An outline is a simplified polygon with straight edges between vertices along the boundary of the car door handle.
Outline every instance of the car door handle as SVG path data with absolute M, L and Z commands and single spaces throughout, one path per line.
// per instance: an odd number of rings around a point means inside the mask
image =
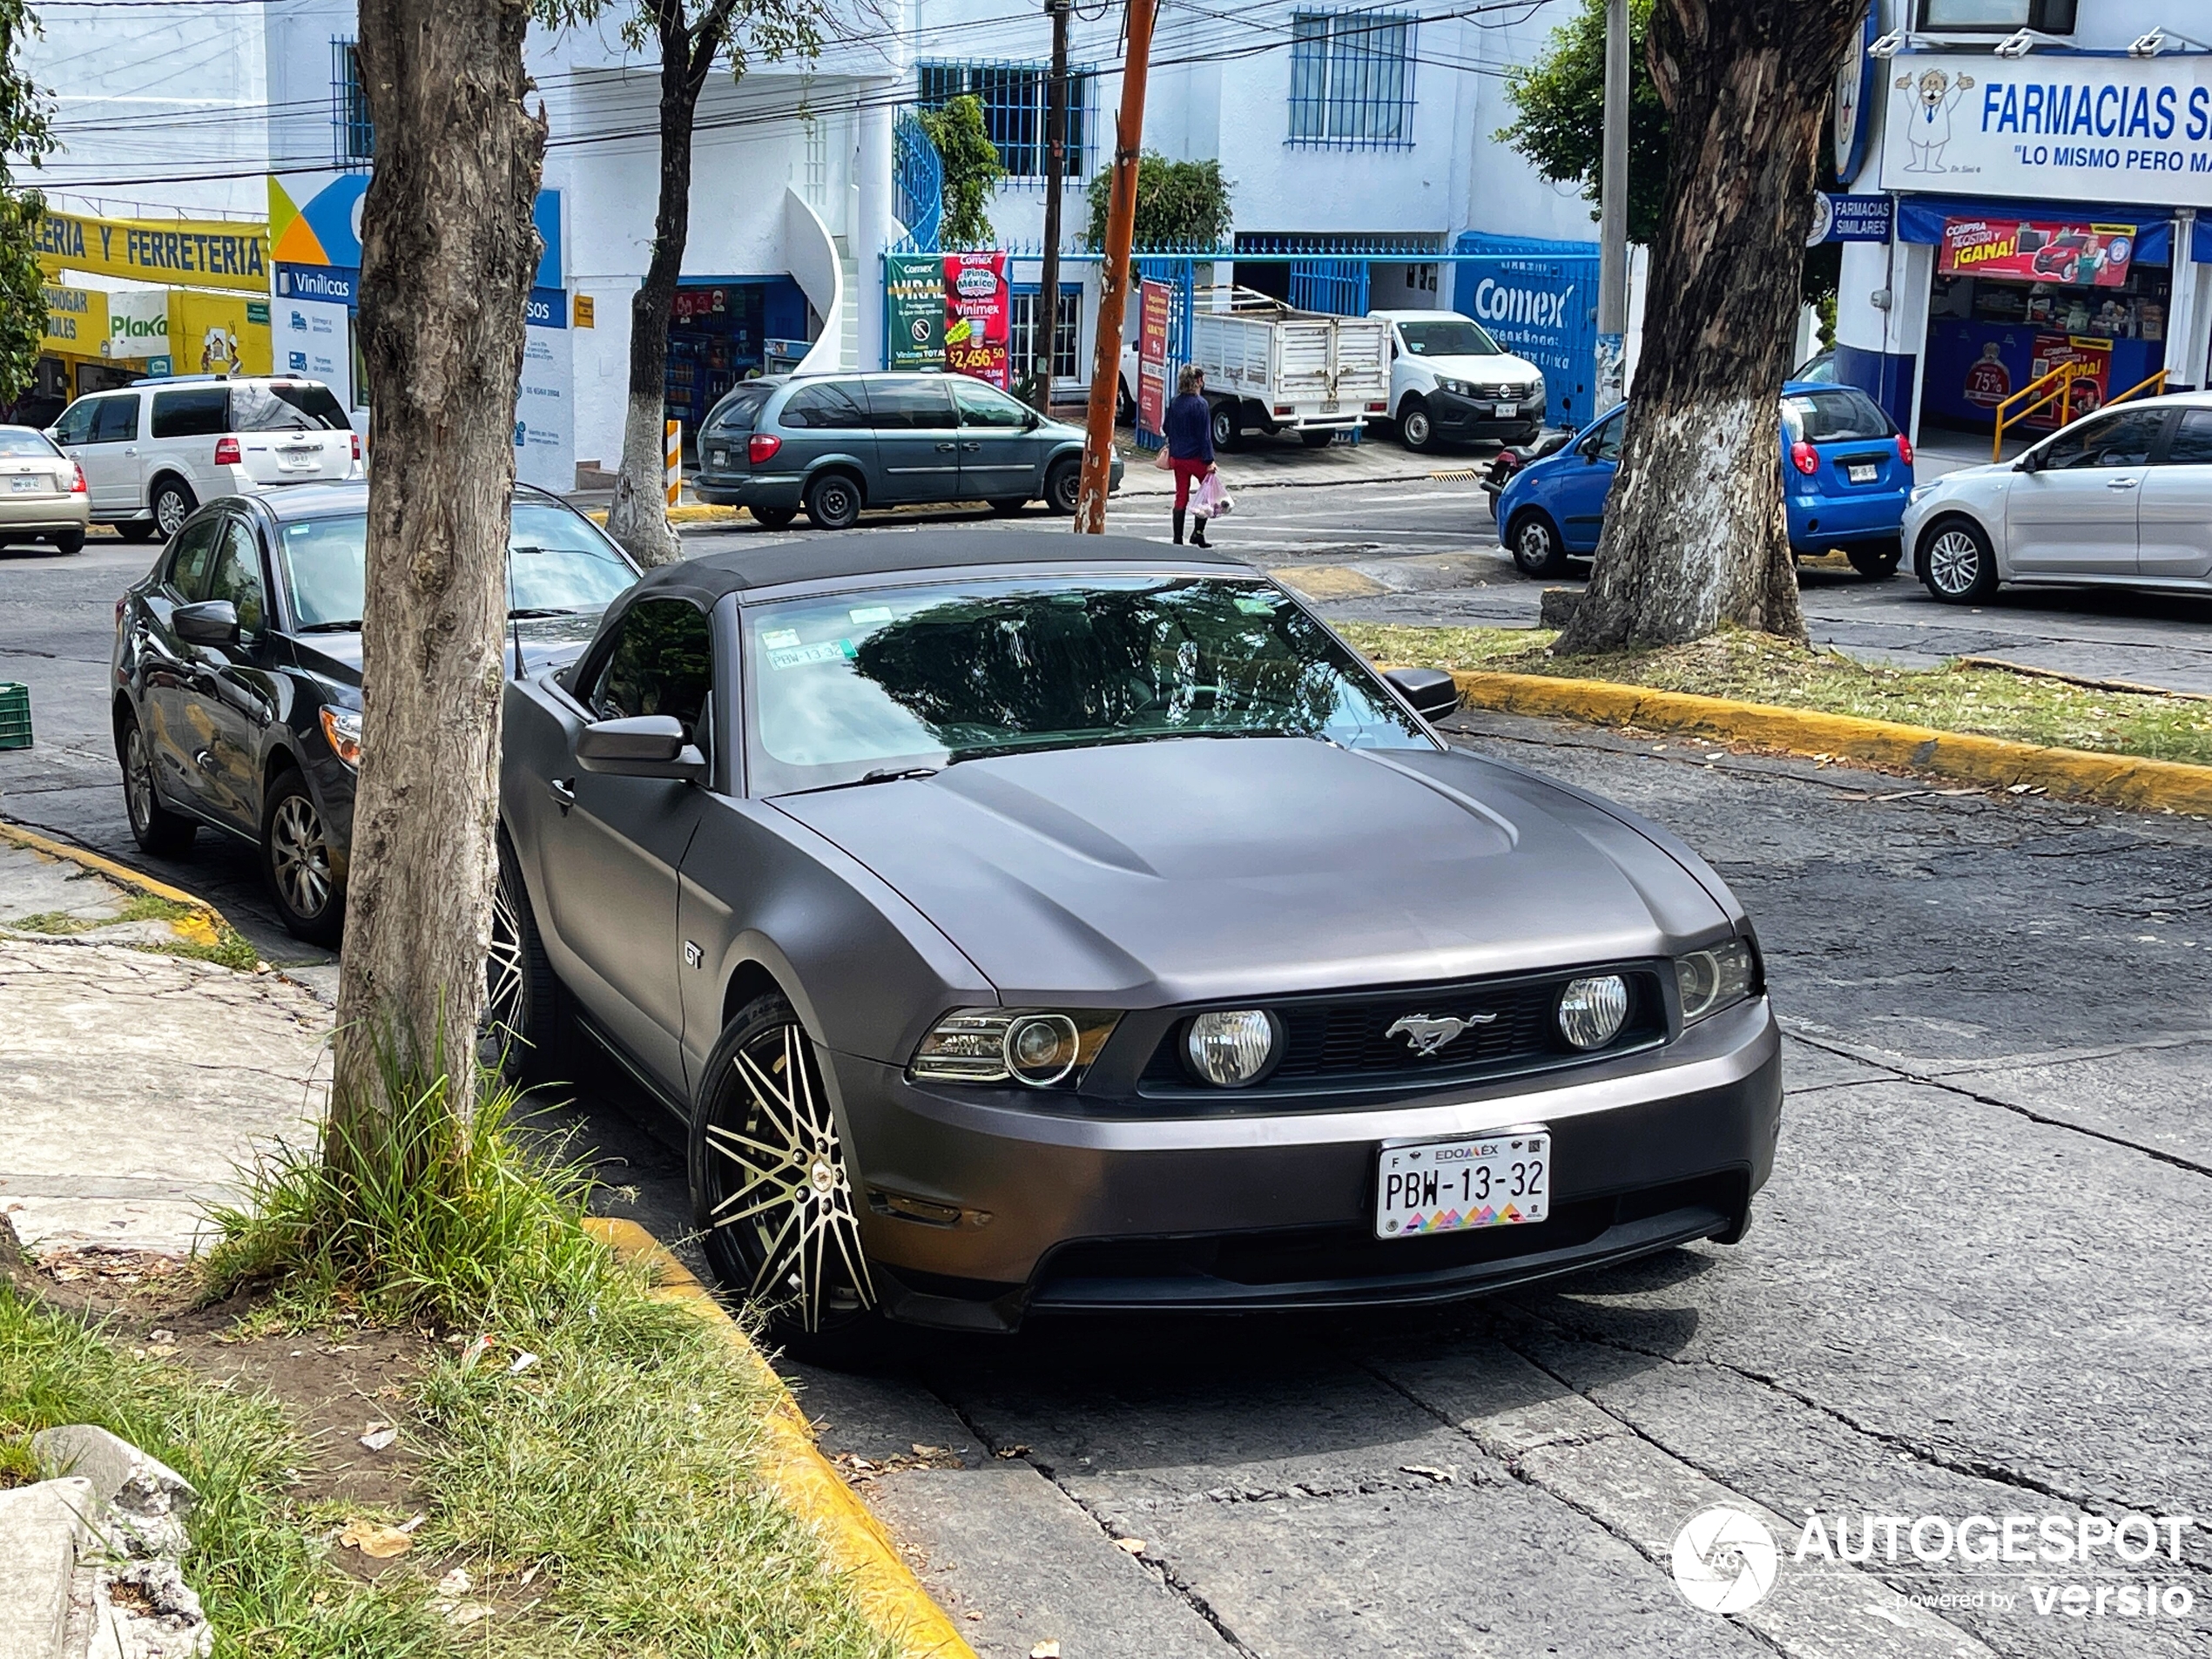
M 134 455 L 138 453 L 135 446 L 125 447 L 122 453 L 126 455 Z
M 573 781 L 555 779 L 549 783 L 549 792 L 564 816 L 577 802 Z
M 938 452 L 944 453 L 954 452 L 958 446 L 953 442 L 937 443 L 935 448 Z
M 2135 489 L 2141 481 L 2135 478 L 2115 478 L 2107 482 L 2106 487 L 2109 489 L 2121 490 Z
M 980 452 L 981 446 L 979 441 L 970 441 L 961 443 L 960 448 L 964 452 Z

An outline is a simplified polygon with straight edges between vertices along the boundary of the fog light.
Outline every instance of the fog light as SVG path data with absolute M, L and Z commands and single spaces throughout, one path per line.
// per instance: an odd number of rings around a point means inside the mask
M 1620 975 L 1608 974 L 1578 979 L 1571 982 L 1561 995 L 1557 1015 L 1561 1034 L 1575 1048 L 1586 1050 L 1596 1049 L 1611 1041 L 1624 1023 L 1629 1008 L 1629 988 Z
M 1266 1012 L 1257 1010 L 1202 1013 L 1193 1020 L 1184 1044 L 1192 1069 L 1207 1081 L 1222 1087 L 1239 1087 L 1252 1082 L 1265 1069 L 1275 1043 L 1274 1024 Z
M 1011 1022 L 1004 1039 L 1004 1056 L 1008 1072 L 1021 1082 L 1036 1087 L 1047 1087 L 1065 1078 L 1076 1064 L 1079 1045 L 1075 1021 L 1061 1014 L 1027 1015 Z

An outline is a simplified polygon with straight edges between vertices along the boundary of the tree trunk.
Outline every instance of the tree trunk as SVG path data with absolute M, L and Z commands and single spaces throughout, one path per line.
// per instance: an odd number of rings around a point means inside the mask
M 622 457 L 606 529 L 642 564 L 649 568 L 681 558 L 682 545 L 667 521 L 665 494 L 665 384 L 668 335 L 674 295 L 687 243 L 696 106 L 714 57 L 720 31 L 687 26 L 681 3 L 661 0 L 651 7 L 661 44 L 660 165 L 654 243 L 644 278 L 632 298 L 629 384 Z
M 1667 198 L 1649 274 L 1652 295 L 1620 460 L 1590 584 L 1556 649 L 1574 652 L 1681 643 L 1730 623 L 1800 639 L 1804 637 L 1780 491 L 1777 461 L 1778 396 L 1792 340 L 1819 138 L 1835 73 L 1865 0 L 1659 0 L 1648 37 L 1649 66 L 1671 118 Z
M 388 1058 L 420 1087 L 448 1073 L 451 1108 L 464 1116 L 473 1104 L 475 1026 L 482 1001 L 493 874 L 515 407 L 523 354 L 526 300 L 542 249 L 532 220 L 544 139 L 543 122 L 527 114 L 522 52 L 529 12 L 517 0 L 361 0 L 359 52 L 378 143 L 363 212 L 361 340 L 372 406 L 363 639 L 364 745 L 353 828 L 347 929 L 340 990 L 331 1146 L 367 1145 L 390 1109 L 379 1062 Z

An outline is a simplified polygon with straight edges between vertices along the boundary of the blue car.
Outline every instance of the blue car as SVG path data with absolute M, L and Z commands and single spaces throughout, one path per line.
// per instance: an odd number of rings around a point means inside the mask
M 1857 570 L 1872 578 L 1892 576 L 1901 560 L 1901 520 L 1914 479 L 1911 443 L 1870 397 L 1854 387 L 1795 380 L 1784 385 L 1781 403 L 1779 458 L 1790 541 L 1794 553 L 1809 556 L 1839 547 Z M 1536 577 L 1558 575 L 1571 557 L 1589 557 L 1596 549 L 1625 428 L 1625 404 L 1596 421 L 1563 448 L 1514 472 L 1495 498 L 1494 511 L 1504 543 L 1521 572 Z

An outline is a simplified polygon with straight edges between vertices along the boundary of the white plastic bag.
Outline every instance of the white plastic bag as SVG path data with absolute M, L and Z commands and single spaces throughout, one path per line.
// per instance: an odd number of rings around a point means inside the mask
M 1208 474 L 1200 482 L 1193 502 L 1194 509 L 1199 516 L 1209 520 L 1228 516 L 1233 511 L 1233 502 L 1217 470 Z

